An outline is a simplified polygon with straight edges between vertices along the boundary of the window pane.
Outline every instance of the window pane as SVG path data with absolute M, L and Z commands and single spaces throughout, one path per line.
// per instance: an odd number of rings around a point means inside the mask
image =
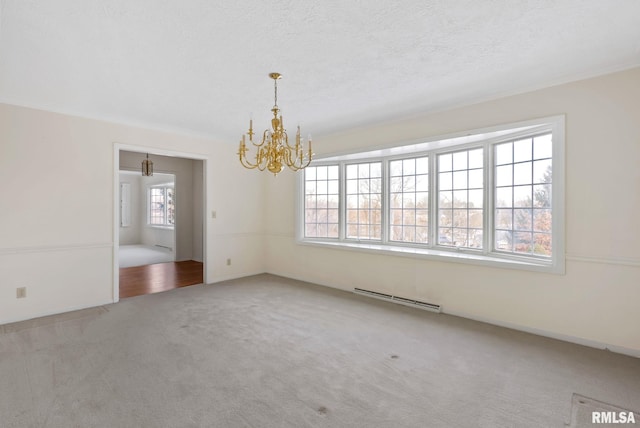
M 517 186 L 513 188 L 514 198 L 514 207 L 532 207 L 532 186 Z
M 551 197 L 551 184 L 551 134 L 514 141 L 513 146 L 514 155 L 512 162 L 508 162 L 508 156 L 503 144 L 496 145 L 496 158 L 500 157 L 499 153 L 505 152 L 501 159 L 502 165 L 496 166 L 495 208 L 495 250 L 544 256 L 551 256 L 551 234 L 552 226 Z M 508 168 L 513 168 L 513 183 L 509 183 L 507 178 Z M 506 209 L 512 206 L 516 209 Z
M 400 160 L 390 161 L 390 176 L 394 177 L 397 176 L 401 176 L 402 174 L 402 161 Z
M 467 208 L 468 204 L 467 196 L 468 196 L 467 192 L 469 192 L 466 190 L 463 190 L 459 191 L 454 191 L 453 193 L 454 197 L 454 201 L 453 206 L 456 208 Z
M 513 185 L 527 184 L 532 184 L 532 162 L 525 162 L 523 163 L 514 164 L 514 180 Z
M 416 174 L 428 174 L 429 170 L 429 164 L 428 157 L 422 157 L 416 159 Z
M 469 173 L 469 188 L 483 189 L 483 181 L 484 177 L 483 170 L 479 169 L 475 169 L 477 170 L 470 170 Z
M 552 162 L 549 158 L 548 160 L 535 161 L 533 165 L 533 183 L 551 183 L 552 179 Z
M 338 165 L 328 165 L 330 166 L 309 167 L 305 169 L 305 175 L 304 179 L 305 189 L 305 236 L 319 238 L 338 238 L 338 229 L 337 224 L 339 220 L 338 215 L 339 193 L 339 169 Z
M 501 187 L 496 189 L 496 196 L 495 203 L 496 207 L 513 207 L 513 187 Z
M 439 176 L 439 189 L 442 190 L 449 190 L 453 188 L 453 177 L 452 173 L 440 173 Z
M 505 144 L 499 144 L 494 147 L 496 147 L 495 151 L 496 155 L 496 165 L 509 164 L 513 163 L 513 143 L 507 143 Z
M 545 135 L 534 138 L 534 159 L 552 158 L 552 137 L 550 133 Z
M 531 160 L 533 156 L 532 149 L 532 138 L 528 138 L 518 141 L 514 142 L 514 163 Z
M 550 233 L 552 229 L 552 217 L 551 210 L 547 209 L 535 209 L 533 211 L 534 215 L 534 219 L 533 230 L 540 232 L 546 232 Z
M 415 173 L 415 159 L 406 159 L 404 160 L 403 161 L 403 175 L 405 176 L 414 175 Z
M 428 207 L 429 194 L 428 157 L 404 159 L 390 162 L 390 167 L 396 175 L 390 179 L 391 192 L 389 201 L 391 206 L 389 224 L 389 237 L 390 241 L 417 242 L 428 243 L 428 216 L 425 212 Z M 416 225 L 418 221 L 427 232 L 422 234 L 417 239 Z M 420 175 L 415 175 L 418 168 Z M 401 202 L 402 211 L 398 209 Z M 420 213 L 419 217 L 417 209 Z
M 482 234 L 471 233 L 470 228 L 483 228 L 483 213 L 482 209 L 483 201 L 483 170 L 482 149 L 475 149 L 439 155 L 439 166 L 449 167 L 449 158 L 451 158 L 451 165 L 453 172 L 446 170 L 439 169 L 438 174 L 439 206 L 438 225 L 441 232 L 437 243 L 443 245 L 453 245 L 464 248 L 482 248 Z M 443 230 L 448 230 L 449 225 L 453 227 L 451 232 L 442 236 Z M 476 169 L 468 169 L 471 161 Z M 475 209 L 469 209 L 472 203 Z M 453 188 L 453 192 L 448 190 Z M 473 235 L 473 239 L 468 238 Z
M 497 209 L 496 212 L 495 225 L 497 229 L 506 229 L 513 230 L 513 211 L 510 209 Z
M 438 171 L 440 172 L 451 171 L 452 169 L 452 156 L 453 155 L 449 154 L 438 155 Z
M 470 190 L 468 193 L 468 207 L 471 208 L 483 208 L 484 194 L 483 190 Z
M 450 228 L 439 228 L 438 244 L 442 245 L 446 245 L 450 246 L 453 245 L 453 230 Z
M 316 172 L 317 176 L 317 180 L 326 180 L 327 178 L 327 167 L 325 166 L 319 166 L 321 167 L 317 167 L 317 171 Z
M 381 162 L 370 162 L 347 165 L 347 238 L 362 240 L 381 239 L 380 229 L 372 226 L 381 224 L 382 214 L 382 190 L 381 171 Z
M 469 154 L 469 163 L 468 167 L 471 169 L 479 169 L 483 168 L 483 149 L 476 149 L 468 152 Z
M 374 164 L 370 164 L 370 177 L 375 178 L 381 177 L 382 176 L 381 171 L 381 163 L 372 163 Z
M 495 238 L 495 246 L 496 250 L 513 252 L 513 240 L 511 231 L 496 231 Z
M 467 155 L 468 151 L 463 151 L 465 152 L 461 152 L 453 153 L 453 170 L 465 170 L 468 168 Z
M 422 175 L 417 175 L 416 178 L 416 191 L 423 192 L 427 192 L 429 189 L 429 179 L 428 175 L 424 174 Z
M 504 166 L 500 166 L 496 168 L 496 186 L 509 186 L 513 184 L 513 165 L 506 165 Z
M 453 188 L 456 189 L 467 189 L 468 187 L 468 175 L 467 171 L 457 171 L 453 173 Z
M 546 208 L 550 208 L 552 205 L 552 193 L 550 184 L 545 184 L 543 185 L 539 185 L 533 186 L 534 198 L 534 205 L 537 207 Z
M 552 235 L 548 233 L 534 233 L 533 237 L 534 241 L 534 245 L 533 250 L 534 254 L 545 256 L 552 256 Z

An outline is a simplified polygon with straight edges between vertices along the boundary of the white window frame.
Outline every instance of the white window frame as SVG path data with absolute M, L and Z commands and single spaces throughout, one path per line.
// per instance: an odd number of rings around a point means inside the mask
M 175 187 L 176 186 L 172 183 L 168 184 L 155 184 L 147 186 L 147 201 L 146 205 L 147 209 L 147 223 L 146 221 L 148 227 L 164 229 L 175 229 L 175 215 L 174 218 L 174 223 L 172 224 L 168 223 L 168 214 L 167 210 L 168 206 L 165 203 L 164 210 L 164 216 L 165 222 L 162 224 L 155 224 L 151 222 L 151 195 L 152 189 L 163 189 L 163 193 L 166 201 L 166 195 L 167 189 L 172 189 L 174 193 L 173 196 L 174 208 L 176 204 Z
M 339 165 L 340 173 L 340 235 L 338 239 L 308 238 L 304 237 L 304 173 L 298 175 L 296 194 L 296 241 L 303 245 L 312 245 L 425 259 L 562 274 L 565 272 L 564 178 L 565 160 L 565 115 L 549 117 L 479 129 L 390 146 L 385 146 L 364 152 L 352 152 L 319 156 L 313 161 L 312 166 L 329 165 Z M 551 131 L 553 140 L 552 169 L 553 178 L 552 185 L 552 256 L 548 257 L 501 252 L 494 249 L 494 167 L 494 145 L 502 142 L 513 141 L 525 136 L 537 135 Z M 437 154 L 484 147 L 483 249 L 475 249 L 437 245 L 438 183 Z M 429 244 L 389 241 L 389 161 L 420 156 L 429 156 L 429 221 L 430 239 Z M 348 163 L 381 161 L 383 178 L 382 237 L 381 241 L 358 241 L 345 238 L 345 207 L 346 189 L 345 168 Z

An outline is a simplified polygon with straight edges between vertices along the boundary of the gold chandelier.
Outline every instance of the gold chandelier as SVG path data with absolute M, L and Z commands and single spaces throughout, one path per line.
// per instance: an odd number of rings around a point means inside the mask
M 240 142 L 238 154 L 241 164 L 248 169 L 258 169 L 262 172 L 266 169 L 276 175 L 283 170 L 285 165 L 293 171 L 297 171 L 306 167 L 310 164 L 313 154 L 311 144 L 311 136 L 308 137 L 307 150 L 303 148 L 304 144 L 300 136 L 300 129 L 298 125 L 294 147 L 289 144 L 287 132 L 284 127 L 282 115 L 278 116 L 280 110 L 277 104 L 277 81 L 283 76 L 276 72 L 268 74 L 274 81 L 274 106 L 271 110 L 273 114 L 271 121 L 272 130 L 264 130 L 261 143 L 253 142 L 254 133 L 251 118 L 248 132 L 249 140 L 257 149 L 254 163 L 248 160 L 247 155 L 248 150 L 244 133 Z

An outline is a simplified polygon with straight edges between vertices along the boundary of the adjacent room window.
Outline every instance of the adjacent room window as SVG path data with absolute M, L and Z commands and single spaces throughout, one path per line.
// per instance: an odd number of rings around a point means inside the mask
M 175 191 L 173 185 L 165 185 L 161 186 L 153 186 L 148 188 L 148 224 L 152 226 L 165 227 L 174 227 L 175 223 Z
M 300 210 L 298 236 L 303 241 L 390 252 L 418 257 L 450 258 L 455 261 L 500 265 L 553 272 L 564 271 L 563 213 L 564 117 L 553 117 L 447 138 L 366 152 L 320 158 L 303 172 L 301 180 L 304 203 Z

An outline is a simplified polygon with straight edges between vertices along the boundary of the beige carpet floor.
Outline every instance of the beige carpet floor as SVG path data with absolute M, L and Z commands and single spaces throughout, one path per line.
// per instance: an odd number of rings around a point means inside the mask
M 115 305 L 3 326 L 0 331 L 0 427 L 11 427 L 297 427 L 564 427 L 572 423 L 572 397 L 576 394 L 635 411 L 640 410 L 640 360 L 445 315 L 436 314 L 269 275 L 262 275 L 214 285 L 187 287 L 163 293 L 126 299 Z

